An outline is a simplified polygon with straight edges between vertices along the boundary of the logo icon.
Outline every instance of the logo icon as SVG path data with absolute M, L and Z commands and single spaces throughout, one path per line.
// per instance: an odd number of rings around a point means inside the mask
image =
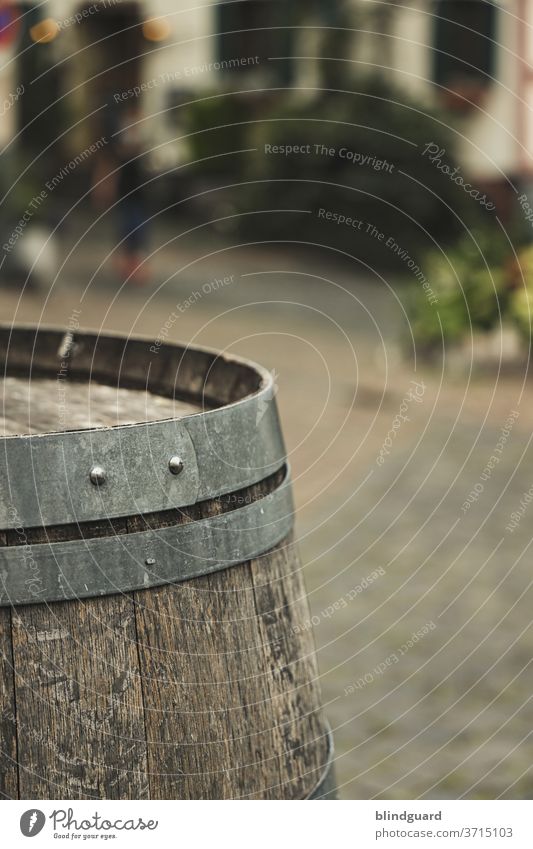
M 27 837 L 33 837 L 40 833 L 44 826 L 46 821 L 45 813 L 37 809 L 31 809 L 22 814 L 20 821 L 20 829 L 23 835 Z

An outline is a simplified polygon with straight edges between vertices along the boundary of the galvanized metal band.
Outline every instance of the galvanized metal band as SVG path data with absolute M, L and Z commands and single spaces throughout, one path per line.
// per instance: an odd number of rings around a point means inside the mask
M 265 370 L 248 363 L 249 372 L 257 374 L 258 391 L 235 403 L 178 419 L 96 429 L 24 436 L 11 436 L 0 439 L 0 530 L 77 523 L 161 511 L 187 505 L 236 491 L 263 479 L 283 466 L 286 454 L 275 401 L 273 377 Z M 178 456 L 184 465 L 180 474 L 172 474 L 168 461 Z M 105 483 L 97 487 L 91 479 L 91 469 L 105 472 Z
M 66 524 L 166 510 L 191 504 L 241 489 L 266 477 L 282 466 L 285 454 L 272 387 L 237 404 L 181 419 L 103 429 L 12 438 L 5 438 L 0 446 L 0 478 L 3 484 L 0 494 L 0 529 Z M 91 481 L 90 473 L 94 467 L 102 467 L 106 476 L 105 485 L 96 487 Z M 171 474 L 168 460 L 176 455 L 182 459 L 184 469 L 179 475 Z
M 278 488 L 268 495 L 243 507 L 215 517 L 156 530 L 67 542 L 0 547 L 0 606 L 43 603 L 124 593 L 183 581 L 218 571 L 260 556 L 287 537 L 292 528 L 294 512 L 289 472 Z
M 334 766 L 334 742 L 332 732 L 328 725 L 327 737 L 328 747 L 328 751 L 326 765 L 320 778 L 315 787 L 306 798 L 306 800 L 337 800 Z

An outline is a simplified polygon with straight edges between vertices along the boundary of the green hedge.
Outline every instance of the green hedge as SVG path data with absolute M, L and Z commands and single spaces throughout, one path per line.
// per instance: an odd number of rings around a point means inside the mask
M 430 142 L 447 151 L 442 160 L 454 167 L 454 136 L 447 128 L 447 118 L 392 90 L 379 76 L 345 83 L 347 91 L 289 91 L 255 100 L 247 94 L 221 94 L 188 107 L 187 129 L 196 134 L 190 138 L 192 158 L 196 159 L 238 149 L 254 148 L 247 156 L 216 158 L 201 168 L 204 173 L 222 169 L 230 170 L 243 186 L 233 190 L 231 201 L 240 213 L 271 209 L 309 210 L 309 214 L 266 214 L 241 216 L 241 231 L 246 238 L 305 241 L 326 245 L 355 255 L 364 262 L 401 270 L 404 263 L 366 230 L 368 223 L 398 244 L 400 250 L 418 260 L 435 238 L 439 244 L 460 233 L 463 220 L 471 224 L 483 217 L 482 208 L 422 153 Z M 365 223 L 360 230 L 326 221 L 317 216 L 320 207 Z M 265 145 L 309 145 L 310 153 L 287 156 L 265 153 Z M 339 155 L 342 148 L 367 158 L 365 164 L 355 164 Z M 336 149 L 333 156 L 315 154 L 315 144 Z M 376 167 L 378 161 L 389 163 L 390 169 Z
M 493 227 L 466 233 L 447 251 L 430 250 L 420 264 L 437 302 L 431 302 L 421 286 L 413 286 L 407 298 L 407 303 L 411 329 L 418 347 L 429 352 L 440 350 L 442 346 L 457 341 L 475 331 L 487 331 L 504 323 L 515 325 L 528 345 L 531 336 L 530 313 L 533 309 L 533 248 L 516 247 L 524 237 L 522 233 L 508 239 L 495 223 Z

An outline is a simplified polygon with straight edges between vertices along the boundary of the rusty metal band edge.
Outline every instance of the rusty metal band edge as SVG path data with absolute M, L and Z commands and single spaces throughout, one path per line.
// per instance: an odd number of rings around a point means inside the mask
M 334 742 L 332 730 L 327 722 L 327 733 L 328 751 L 326 764 L 319 780 L 309 795 L 304 798 L 308 801 L 325 800 L 337 800 L 334 764 Z
M 280 487 L 268 495 L 245 506 L 215 517 L 159 529 L 91 539 L 0 548 L 0 606 L 9 606 L 51 602 L 103 596 L 146 589 L 206 575 L 249 560 L 264 554 L 288 536 L 293 526 L 294 512 L 289 468 Z
M 259 365 L 248 363 L 262 383 L 259 391 L 231 404 L 180 418 L 102 428 L 0 438 L 0 531 L 20 527 L 37 527 L 94 521 L 104 518 L 115 518 L 181 507 L 240 490 L 269 476 L 283 466 L 286 453 L 278 415 L 273 376 Z M 95 486 L 89 477 L 93 468 L 103 468 L 106 476 L 105 485 Z M 184 469 L 177 476 L 169 470 L 169 460 L 179 456 Z

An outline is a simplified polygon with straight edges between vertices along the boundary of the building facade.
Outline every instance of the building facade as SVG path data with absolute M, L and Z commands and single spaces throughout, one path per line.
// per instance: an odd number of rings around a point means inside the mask
M 160 165 L 186 157 L 186 146 L 180 142 L 171 110 L 185 100 L 217 89 L 262 91 L 266 88 L 297 87 L 302 97 L 312 91 L 317 79 L 317 60 L 324 34 L 337 25 L 347 28 L 347 58 L 355 70 L 379 72 L 424 104 L 443 106 L 456 136 L 461 162 L 473 179 L 495 184 L 506 179 L 529 179 L 533 166 L 533 0 L 404 0 L 395 4 L 378 0 L 314 1 L 304 6 L 284 0 L 244 0 L 218 3 L 201 0 L 83 0 L 51 0 L 39 6 L 15 5 L 0 1 L 0 101 L 4 103 L 0 132 L 0 142 L 4 145 L 17 133 L 17 91 L 36 71 L 26 67 L 32 40 L 47 54 L 47 78 L 56 82 L 43 90 L 41 98 L 58 90 L 67 107 L 69 124 L 78 126 L 71 143 L 78 145 L 96 132 L 87 116 L 96 114 L 103 97 L 135 101 L 150 123 L 151 135 L 158 140 Z

